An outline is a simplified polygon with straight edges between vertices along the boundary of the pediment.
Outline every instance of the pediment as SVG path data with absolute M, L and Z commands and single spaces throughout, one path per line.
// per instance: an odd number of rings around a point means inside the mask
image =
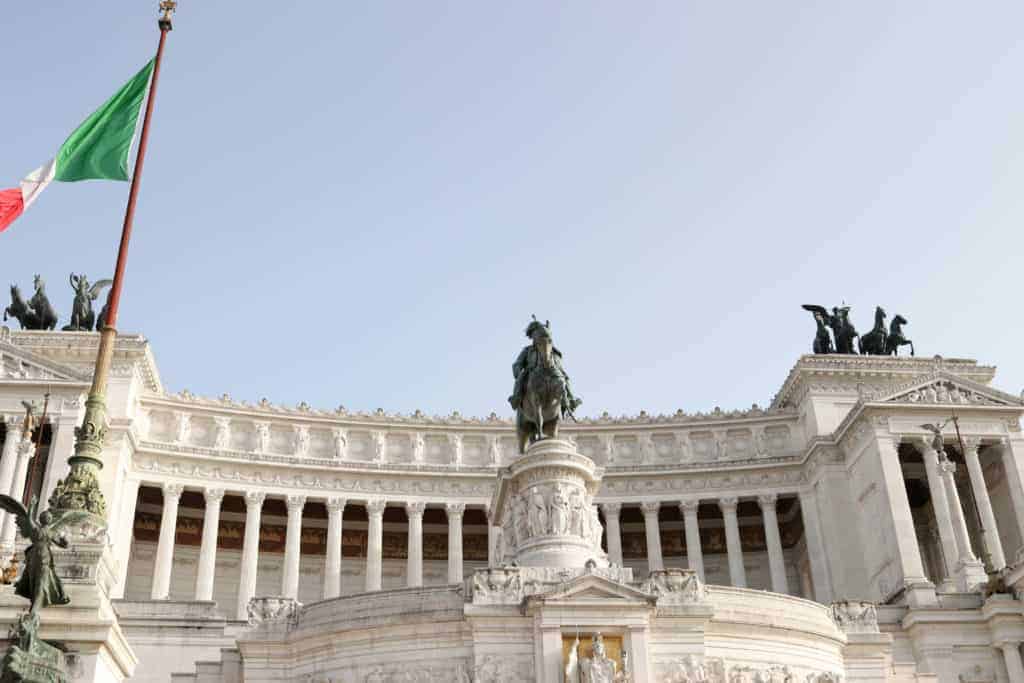
M 26 350 L 4 342 L 0 342 L 0 381 L 21 381 L 53 383 L 69 383 L 80 384 L 89 382 L 91 378 L 78 371 Z
M 873 403 L 910 405 L 973 406 L 1022 407 L 1024 403 L 1021 398 L 969 380 L 946 373 L 940 372 L 897 389 L 888 395 L 874 399 Z
M 596 575 L 583 575 L 561 585 L 554 590 L 537 595 L 531 596 L 531 600 L 540 599 L 547 603 L 556 602 L 560 603 L 583 602 L 589 602 L 595 600 L 632 603 L 637 604 L 652 604 L 657 600 L 654 596 L 627 585 L 621 584 Z

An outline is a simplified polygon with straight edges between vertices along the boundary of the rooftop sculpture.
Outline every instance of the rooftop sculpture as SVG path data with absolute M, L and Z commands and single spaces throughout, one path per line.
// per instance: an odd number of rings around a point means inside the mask
M 850 306 L 832 307 L 832 314 L 823 306 L 804 304 L 802 308 L 812 313 L 817 326 L 816 334 L 812 346 L 813 354 L 828 354 L 833 353 L 871 355 L 898 355 L 899 346 L 910 345 L 912 357 L 914 352 L 913 342 L 904 336 L 901 328 L 909 321 L 898 313 L 892 320 L 887 331 L 885 324 L 887 314 L 882 307 L 876 307 L 874 327 L 862 336 L 858 333 L 849 318 Z M 855 351 L 853 341 L 856 337 L 858 346 Z

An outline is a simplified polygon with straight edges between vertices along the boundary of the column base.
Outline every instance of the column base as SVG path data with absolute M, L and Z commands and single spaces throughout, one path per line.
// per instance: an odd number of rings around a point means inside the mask
M 904 594 L 906 604 L 911 607 L 925 607 L 936 606 L 938 603 L 935 586 L 928 580 L 908 582 L 904 587 Z
M 974 559 L 973 560 L 963 561 L 958 564 L 957 571 L 957 588 L 962 592 L 977 592 L 987 585 L 988 581 L 988 577 L 983 564 L 980 560 Z

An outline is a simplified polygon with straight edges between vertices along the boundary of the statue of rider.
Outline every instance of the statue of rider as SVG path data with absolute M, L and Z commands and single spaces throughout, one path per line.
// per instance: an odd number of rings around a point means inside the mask
M 513 393 L 508 399 L 513 409 L 520 410 L 522 401 L 530 371 L 540 365 L 540 358 L 534 344 L 532 343 L 523 348 L 513 365 L 513 371 L 515 382 Z M 552 353 L 556 370 L 561 374 L 565 385 L 565 391 L 561 405 L 563 415 L 572 413 L 578 406 L 582 404 L 582 400 L 574 396 L 571 389 L 569 377 L 562 366 L 562 353 L 556 348 L 552 347 Z M 550 323 L 541 324 L 534 316 L 525 331 L 526 336 L 532 340 L 538 335 L 545 335 L 550 336 Z

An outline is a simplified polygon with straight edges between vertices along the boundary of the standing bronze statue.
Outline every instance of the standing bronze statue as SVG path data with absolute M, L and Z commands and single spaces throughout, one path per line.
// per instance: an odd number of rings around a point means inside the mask
M 859 350 L 862 355 L 885 355 L 886 353 L 888 335 L 885 324 L 886 312 L 878 305 L 876 309 L 874 326 L 871 331 L 861 336 L 858 343 Z
M 70 323 L 62 328 L 65 331 L 91 331 L 96 321 L 92 303 L 98 298 L 104 288 L 112 285 L 113 281 L 108 279 L 103 279 L 91 284 L 85 274 L 77 275 L 73 273 L 70 276 L 70 283 L 75 293 Z
M 38 273 L 34 278 L 35 291 L 31 299 L 26 303 L 22 297 L 20 290 L 16 285 L 11 285 L 11 295 L 12 303 L 4 311 L 3 320 L 6 321 L 10 317 L 17 319 L 22 329 L 33 330 L 53 330 L 57 323 L 57 314 L 47 298 L 45 291 L 45 282 Z
M 583 401 L 573 395 L 568 376 L 562 366 L 562 353 L 553 345 L 549 322 L 541 323 L 534 317 L 524 332 L 532 343 L 523 348 L 513 365 L 515 381 L 513 393 L 509 398 L 509 403 L 517 411 L 516 424 L 520 452 L 524 453 L 529 442 L 545 438 L 557 438 L 560 423 L 565 416 L 574 417 L 573 412 Z

